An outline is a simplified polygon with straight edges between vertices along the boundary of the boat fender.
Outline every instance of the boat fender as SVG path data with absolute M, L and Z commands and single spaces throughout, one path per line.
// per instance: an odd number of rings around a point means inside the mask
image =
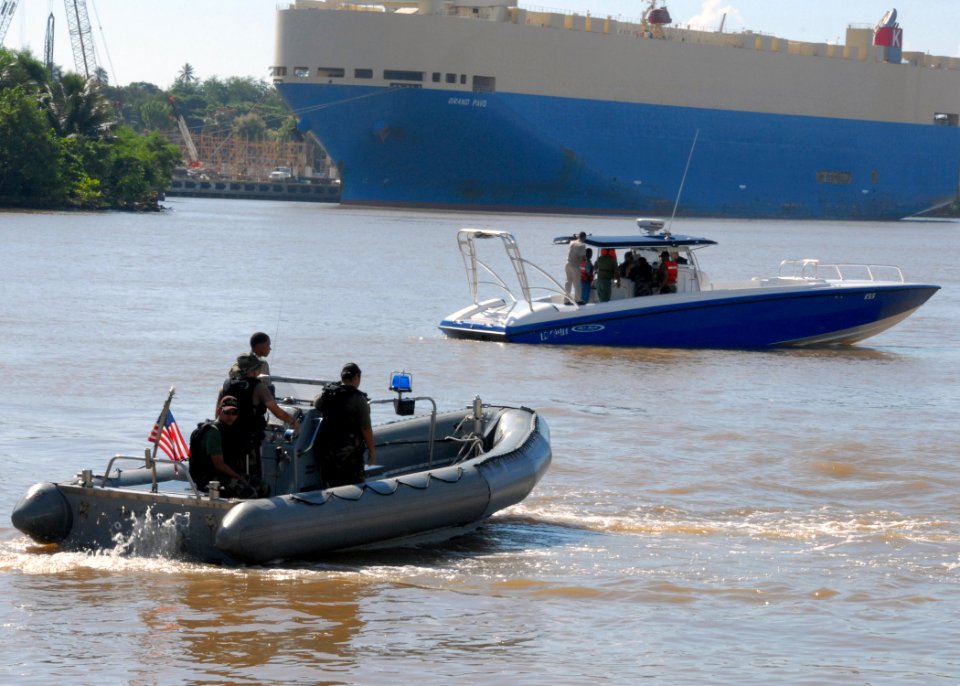
M 368 490 L 378 495 L 385 496 L 392 495 L 397 492 L 399 485 L 395 479 L 389 480 L 380 480 L 367 482 L 365 485 Z
M 313 506 L 318 506 L 326 504 L 330 498 L 326 491 L 309 491 L 311 492 L 298 493 L 288 496 L 290 500 L 295 502 Z
M 31 487 L 18 502 L 11 516 L 12 522 L 16 528 L 40 543 L 57 543 L 65 539 L 70 533 L 73 523 L 72 509 L 66 499 L 54 483 L 39 483 Z
M 398 483 L 415 489 L 422 490 L 428 488 L 430 481 L 430 473 L 416 473 L 397 478 Z
M 462 477 L 464 472 L 462 468 L 458 466 L 452 466 L 448 468 L 445 468 L 430 472 L 429 476 L 434 479 L 447 483 L 457 483 Z
M 329 496 L 344 500 L 350 500 L 355 501 L 361 498 L 365 489 L 363 485 L 345 485 L 328 489 Z

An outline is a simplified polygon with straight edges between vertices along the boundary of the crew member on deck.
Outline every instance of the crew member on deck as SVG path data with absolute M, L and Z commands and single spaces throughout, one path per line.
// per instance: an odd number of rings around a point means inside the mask
M 672 259 L 670 255 L 666 250 L 661 253 L 661 259 L 658 271 L 658 282 L 660 286 L 660 293 L 677 293 L 677 285 L 678 265 L 676 261 Z
M 586 249 L 586 233 L 581 231 L 577 238 L 570 243 L 568 253 L 567 261 L 565 267 L 565 273 L 566 279 L 564 289 L 565 293 L 574 299 L 578 298 L 575 289 L 579 288 L 580 279 L 580 267 L 585 255 Z
M 296 417 L 292 416 L 279 406 L 269 388 L 260 381 L 259 377 L 263 364 L 259 357 L 251 352 L 238 356 L 236 364 L 241 373 L 240 378 L 228 378 L 224 383 L 221 393 L 223 397 L 232 396 L 237 399 L 239 412 L 237 423 L 240 431 L 246 438 L 247 474 L 258 478 L 262 476 L 260 461 L 260 448 L 264 438 L 264 431 L 267 424 L 266 413 L 268 409 L 279 419 L 292 425 L 295 436 L 299 431 L 299 423 Z
M 340 382 L 325 386 L 322 393 L 315 399 L 315 408 L 323 415 L 316 443 L 315 454 L 320 467 L 320 476 L 324 489 L 344 485 L 361 483 L 365 480 L 363 455 L 365 446 L 369 456 L 369 464 L 374 465 L 376 459 L 370 415 L 369 403 L 366 394 L 359 390 L 362 370 L 354 363 L 348 363 L 342 369 Z
M 243 475 L 241 463 L 244 453 L 244 437 L 238 434 L 235 425 L 239 412 L 237 399 L 231 396 L 225 396 L 221 400 L 216 420 L 203 423 L 191 434 L 189 469 L 190 476 L 199 490 L 206 491 L 211 481 L 218 481 L 221 485 L 219 491 L 222 497 L 253 498 L 257 496 L 257 492 Z

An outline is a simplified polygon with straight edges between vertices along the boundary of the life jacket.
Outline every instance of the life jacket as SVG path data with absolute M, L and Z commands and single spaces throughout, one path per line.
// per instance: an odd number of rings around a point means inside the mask
M 240 378 L 229 378 L 224 382 L 222 396 L 233 396 L 237 399 L 238 409 L 238 416 L 234 425 L 242 433 L 247 434 L 250 444 L 249 448 L 257 448 L 263 440 L 263 433 L 267 424 L 266 415 L 267 407 L 254 405 L 253 398 L 256 387 L 261 383 L 258 378 L 242 377 Z
M 581 281 L 586 282 L 592 282 L 593 278 L 593 265 L 589 260 L 585 259 L 580 263 L 580 275 Z
M 189 444 L 190 451 L 189 472 L 191 477 L 198 488 L 205 488 L 210 481 L 217 479 L 217 472 L 210 457 L 204 448 L 204 438 L 207 432 L 213 428 L 216 422 L 211 419 L 198 424 L 190 435 Z
M 353 386 L 341 383 L 333 383 L 325 386 L 315 402 L 316 409 L 321 413 L 322 417 L 318 438 L 319 443 L 326 449 L 336 449 L 348 446 L 363 449 L 362 437 L 350 421 L 348 405 L 354 395 L 359 394 L 367 398 L 365 394 Z
M 664 260 L 662 263 L 662 269 L 664 270 L 666 278 L 665 279 L 664 284 L 674 284 L 677 282 L 678 270 L 678 263 L 671 260 Z

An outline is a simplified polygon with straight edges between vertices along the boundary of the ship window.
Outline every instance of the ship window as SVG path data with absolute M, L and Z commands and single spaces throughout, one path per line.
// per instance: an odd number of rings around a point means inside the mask
M 317 69 L 317 77 L 338 78 L 343 78 L 346 71 L 342 68 L 329 68 L 321 67 Z
M 273 69 L 273 76 L 287 76 L 287 68 L 284 66 L 274 66 Z
M 956 126 L 960 125 L 960 115 L 947 113 L 936 113 L 934 116 L 934 122 L 936 125 L 947 126 Z
M 389 80 L 414 81 L 423 81 L 424 77 L 424 72 L 416 71 L 392 70 L 384 70 L 384 79 Z
M 354 78 L 361 79 L 369 79 L 373 78 L 373 69 L 354 69 Z
M 475 92 L 493 92 L 496 90 L 495 85 L 495 77 L 483 76 L 473 76 L 473 85 L 472 90 Z
M 439 72 L 433 72 L 432 75 L 432 81 L 435 83 L 439 83 L 441 80 L 441 73 Z
M 455 84 L 456 82 L 456 74 L 448 73 L 446 75 L 446 83 L 451 84 Z
M 817 183 L 839 185 L 846 185 L 852 182 L 853 176 L 851 172 L 833 171 L 817 171 Z
M 467 78 L 465 74 L 461 74 L 460 77 L 460 84 L 465 86 L 467 82 Z
M 294 67 L 294 76 L 298 78 L 306 78 L 310 76 L 310 71 L 308 67 Z

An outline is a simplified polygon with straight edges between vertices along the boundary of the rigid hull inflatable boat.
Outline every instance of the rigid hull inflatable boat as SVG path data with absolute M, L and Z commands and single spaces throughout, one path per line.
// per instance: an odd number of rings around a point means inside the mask
M 431 398 L 402 397 L 409 384 L 392 399 L 373 403 L 393 402 L 400 419 L 373 426 L 377 464 L 367 468 L 366 482 L 322 490 L 313 450 L 322 418 L 309 399 L 289 396 L 277 401 L 285 410 L 301 418 L 301 431 L 296 438 L 285 425 L 268 424 L 262 450 L 263 475 L 274 496 L 247 500 L 221 498 L 213 483 L 207 493 L 197 489 L 183 464 L 149 457 L 114 456 L 101 475 L 87 469 L 72 480 L 34 484 L 19 501 L 12 515 L 13 525 L 39 543 L 56 544 L 64 550 L 112 549 L 145 532 L 167 531 L 167 553 L 200 561 L 224 563 L 261 563 L 281 559 L 309 559 L 330 551 L 407 541 L 420 535 L 454 533 L 526 498 L 552 461 L 548 427 L 533 409 L 483 404 L 478 397 L 467 409 L 438 414 Z M 318 386 L 324 381 L 273 377 L 273 381 Z M 430 402 L 431 414 L 413 416 L 416 401 Z

